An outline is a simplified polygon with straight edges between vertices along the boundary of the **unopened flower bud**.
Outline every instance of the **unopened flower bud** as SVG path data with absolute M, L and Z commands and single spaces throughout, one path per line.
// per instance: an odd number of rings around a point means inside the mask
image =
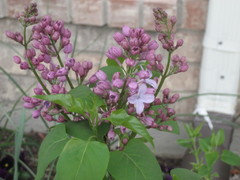
M 112 130 L 114 129 L 110 129 L 107 135 L 108 139 L 113 140 L 114 140 L 114 139 L 116 135 L 114 131 Z
M 45 30 L 46 33 L 50 35 L 52 35 L 54 30 L 53 31 L 53 27 L 49 25 L 47 25 L 44 30 Z
M 112 47 L 107 51 L 106 56 L 111 59 L 115 59 L 122 56 L 122 49 L 121 49 L 118 47 L 112 46 L 114 47 Z
M 55 78 L 55 72 L 51 71 L 47 74 L 48 79 L 50 79 L 51 80 Z
M 65 67 L 63 67 L 61 68 L 57 71 L 55 75 L 58 76 L 66 76 L 68 73 L 68 69 Z
M 140 79 L 146 79 L 150 77 L 150 75 L 149 71 L 145 70 L 142 70 L 138 72 L 137 75 L 138 75 Z
M 179 94 L 175 94 L 171 97 L 170 102 L 170 103 L 174 103 L 179 99 L 180 95 Z
M 98 70 L 95 75 L 96 75 L 96 77 L 100 80 L 104 81 L 107 80 L 107 76 L 105 72 L 101 70 Z
M 98 78 L 97 79 L 96 75 L 92 75 L 89 79 L 89 83 L 92 84 L 97 82 Z
M 180 38 L 177 42 L 177 47 L 181 47 L 182 46 L 184 41 L 181 39 Z
M 21 58 L 19 56 L 15 56 L 14 55 L 13 60 L 16 64 L 20 64 L 21 62 Z
M 40 110 L 34 110 L 32 113 L 32 117 L 35 119 L 39 117 L 40 117 Z
M 66 61 L 65 65 L 70 68 L 71 67 L 73 67 L 75 63 L 75 59 L 73 58 L 68 58 Z
M 24 70 L 29 69 L 29 66 L 27 62 L 21 62 L 20 65 L 20 69 Z
M 125 146 L 128 142 L 128 139 L 126 138 L 125 137 L 122 141 L 122 142 Z
M 118 32 L 117 32 L 113 35 L 113 39 L 114 38 L 117 43 L 118 41 L 118 43 L 122 41 L 125 37 L 122 33 Z
M 149 42 L 148 46 L 149 50 L 155 50 L 159 47 L 158 43 L 154 40 L 153 40 Z
M 56 85 L 52 85 L 51 91 L 53 92 L 51 93 L 55 93 L 58 94 L 61 88 L 59 85 L 55 84 Z
M 104 90 L 103 90 L 97 86 L 93 88 L 93 92 L 98 95 L 103 95 L 104 94 Z
M 166 96 L 168 96 L 170 92 L 169 88 L 165 88 L 163 91 L 163 95 Z
M 17 38 L 16 37 L 15 33 L 8 31 L 6 31 L 5 34 L 8 38 L 13 39 Z
M 63 52 L 66 54 L 70 54 L 72 52 L 73 48 L 71 43 L 67 44 L 69 45 L 64 46 Z
M 131 28 L 127 26 L 123 26 L 122 28 L 122 32 L 125 36 L 129 37 L 130 36 L 130 32 Z
M 151 40 L 151 36 L 145 33 L 141 36 L 141 39 L 144 44 L 146 44 Z
M 112 102 L 117 103 L 119 99 L 119 94 L 117 92 L 109 91 L 109 98 Z
M 122 79 L 117 79 L 113 80 L 113 85 L 112 83 L 113 87 L 120 88 L 123 86 L 124 82 Z
M 27 109 L 31 109 L 35 107 L 34 104 L 25 102 L 23 105 L 23 107 Z
M 177 22 L 176 16 L 171 16 L 170 21 L 173 27 L 174 24 L 175 26 L 176 20 Z
M 135 60 L 128 58 L 127 57 L 126 61 L 125 61 L 128 66 L 131 67 L 135 66 L 136 64 Z
M 60 35 L 61 34 L 57 31 L 55 31 L 52 36 L 52 38 L 55 42 L 56 41 L 59 39 Z

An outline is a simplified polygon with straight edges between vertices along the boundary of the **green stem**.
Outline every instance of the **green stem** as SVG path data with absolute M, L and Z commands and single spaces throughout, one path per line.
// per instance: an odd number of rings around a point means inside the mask
M 161 80 L 157 89 L 155 93 L 155 96 L 157 96 L 162 87 L 164 82 L 167 77 L 168 71 L 170 66 L 171 58 L 172 51 L 169 51 L 168 58 L 168 60 L 166 68 L 164 74 L 162 76 Z
M 199 160 L 197 147 L 196 142 L 196 138 L 194 138 L 193 141 L 193 153 L 195 157 L 197 165 L 198 164 L 199 165 L 200 164 L 200 160 Z
M 32 71 L 37 79 L 37 80 L 41 85 L 45 92 L 49 95 L 51 93 L 49 91 L 40 78 L 35 69 L 30 59 L 27 58 L 27 59 Z M 27 46 L 28 46 L 26 38 L 26 26 L 24 26 L 24 43 L 25 51 L 27 51 Z
M 50 92 L 49 91 L 42 81 L 35 69 L 30 59 L 27 58 L 27 59 L 32 71 L 37 79 L 37 80 L 41 85 L 45 92 L 49 95 L 50 95 Z M 24 26 L 24 45 L 25 51 L 27 50 L 28 46 L 26 38 L 26 26 Z M 66 119 L 70 120 L 68 116 L 63 112 L 61 113 Z M 46 127 L 48 127 L 47 123 L 44 121 L 43 121 Z
M 118 108 L 121 108 L 122 106 L 122 104 L 124 104 L 124 100 L 122 100 L 123 97 L 125 93 L 125 89 L 126 87 L 127 81 L 129 74 L 129 73 L 131 70 L 130 66 L 126 73 L 126 78 L 124 82 L 122 90 L 119 97 L 119 101 Z M 122 101 L 123 103 L 121 103 L 121 99 Z
M 50 36 L 50 38 L 51 42 L 55 52 L 57 56 L 57 58 L 61 67 L 64 67 L 64 65 L 62 61 L 58 51 L 55 45 L 55 43 L 52 39 Z M 66 77 L 66 78 L 69 84 L 71 89 L 74 89 L 74 87 L 69 77 L 68 76 L 67 74 Z

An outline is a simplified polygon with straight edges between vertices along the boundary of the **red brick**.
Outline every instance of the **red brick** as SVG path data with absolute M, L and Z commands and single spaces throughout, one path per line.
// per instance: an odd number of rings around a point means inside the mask
M 50 15 L 54 18 L 52 19 L 60 19 L 66 22 L 70 22 L 70 11 L 69 0 L 42 0 L 38 2 L 39 12 L 40 15 Z
M 16 46 L 4 44 L 0 44 L 1 54 L 1 59 L 0 61 L 1 67 L 5 69 L 8 73 L 15 74 L 27 74 L 27 71 L 25 70 L 21 70 L 19 67 L 19 65 L 14 63 L 13 60 L 13 56 L 17 55 L 22 54 L 23 50 L 22 46 Z M 18 53 L 15 52 L 17 51 Z
M 171 76 L 167 78 L 163 86 L 163 90 L 164 88 L 168 88 L 172 90 L 173 91 L 182 91 L 180 92 L 187 91 L 196 91 L 198 90 L 199 80 L 199 74 L 200 68 L 198 64 L 189 64 L 189 68 L 187 72 L 179 73 Z
M 202 30 L 205 28 L 207 13 L 208 5 L 208 1 L 206 0 L 185 0 L 183 3 L 183 12 L 182 10 L 183 16 L 183 21 L 181 26 L 182 28 L 193 29 Z
M 3 0 L 0 2 L 0 18 L 7 16 L 6 15 L 6 2 Z
M 143 5 L 143 28 L 147 30 L 154 30 L 154 17 L 152 11 L 153 8 L 159 7 L 165 10 L 170 16 L 175 15 L 176 17 L 177 11 L 177 0 L 144 0 Z
M 106 22 L 104 21 L 106 21 L 104 16 L 107 14 L 105 14 L 104 1 L 102 0 L 72 0 L 71 12 L 72 14 L 72 20 L 74 24 L 81 24 L 94 25 L 101 26 L 105 24 Z
M 183 39 L 184 41 L 184 43 L 182 47 L 178 48 L 175 52 L 176 53 L 187 57 L 188 62 L 200 62 L 202 57 L 202 49 L 203 49 L 202 45 L 203 37 L 203 33 L 201 32 L 194 32 L 182 31 L 176 33 L 176 39 Z
M 139 12 L 138 0 L 109 0 L 108 3 L 108 25 L 111 27 L 122 27 L 123 25 L 134 26 L 134 27 L 139 26 L 139 17 L 138 10 Z
M 20 0 L 22 1 L 16 0 L 7 0 L 7 16 L 11 17 L 15 17 L 16 13 L 21 12 L 25 9 L 24 8 L 25 5 L 30 3 L 32 1 L 30 0 Z

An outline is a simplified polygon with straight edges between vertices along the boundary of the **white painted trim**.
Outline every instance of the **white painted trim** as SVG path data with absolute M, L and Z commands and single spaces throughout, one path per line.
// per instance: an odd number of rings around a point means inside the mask
M 207 25 L 203 43 L 204 48 L 203 53 L 200 76 L 200 82 L 199 93 L 208 93 L 208 92 L 238 94 L 240 71 L 240 1 L 238 0 L 210 0 L 208 12 Z M 209 111 L 212 111 L 229 114 L 234 114 L 235 110 L 236 102 L 236 97 L 222 96 L 198 96 L 198 107 L 203 108 Z

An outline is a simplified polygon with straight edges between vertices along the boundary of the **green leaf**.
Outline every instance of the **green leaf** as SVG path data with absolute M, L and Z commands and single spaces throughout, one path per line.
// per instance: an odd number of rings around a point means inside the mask
M 189 137 L 194 137 L 194 132 L 193 134 L 194 129 L 193 129 L 192 125 L 186 124 L 184 126 L 186 130 L 186 132 L 187 132 Z
M 79 138 L 84 140 L 88 140 L 90 138 L 88 137 L 94 136 L 94 134 L 92 130 L 89 125 L 89 122 L 87 120 L 83 120 L 78 122 L 69 121 L 65 123 L 64 123 L 66 127 L 66 130 L 67 134 L 71 135 L 71 136 Z
M 202 177 L 207 176 L 208 176 L 209 172 L 209 167 L 208 169 L 207 164 L 206 166 L 205 164 L 201 166 L 198 171 L 198 174 L 202 176 Z
M 218 131 L 213 137 L 212 135 L 211 144 L 215 146 L 219 146 L 223 144 L 225 139 L 224 131 L 225 130 L 222 129 L 218 130 Z
M 208 169 L 212 168 L 216 161 L 218 160 L 219 156 L 218 152 L 216 151 L 212 152 L 209 152 L 205 153 L 205 157 Z
M 158 109 L 163 109 L 161 110 L 166 111 L 166 105 L 164 104 L 161 105 L 157 105 L 151 106 L 150 110 L 152 110 L 156 111 L 157 115 L 158 113 L 158 111 L 157 113 Z
M 180 133 L 179 128 L 177 121 L 169 120 L 167 121 L 165 121 L 161 123 L 158 124 L 161 125 L 166 125 L 171 126 L 173 130 L 172 131 L 166 130 L 168 129 L 162 130 L 161 131 L 169 132 L 170 133 L 179 134 Z
M 205 152 L 206 152 L 210 151 L 211 147 L 210 143 L 210 139 L 208 138 L 199 138 L 199 145 L 201 150 Z
M 85 115 L 87 111 L 90 115 L 90 119 L 95 119 L 98 115 L 98 107 L 104 105 L 104 101 L 99 97 L 91 91 L 91 89 L 85 86 L 81 85 L 76 88 L 70 91 L 69 94 L 65 94 L 47 95 L 41 95 L 33 96 L 36 98 L 56 103 L 64 107 L 70 112 L 81 113 L 79 114 Z
M 153 70 L 152 73 L 152 77 L 160 77 L 161 74 L 163 74 L 158 71 Z
M 193 131 L 193 135 L 196 137 L 200 136 L 201 135 L 200 132 L 203 126 L 203 124 L 201 124 L 197 126 Z
M 110 66 L 119 66 L 119 64 L 113 59 L 108 58 L 106 61 L 107 65 Z M 121 64 L 124 62 L 125 58 L 121 57 L 118 58 L 118 59 Z
M 232 166 L 240 166 L 240 156 L 228 150 L 223 150 L 223 153 L 221 155 L 221 160 L 226 163 Z
M 36 180 L 40 180 L 44 175 L 45 170 L 49 164 L 51 162 L 58 157 L 61 152 L 62 152 L 63 148 L 69 139 L 66 133 L 64 124 L 60 124 L 53 127 L 43 141 L 40 147 L 38 155 L 38 164 L 37 171 Z
M 113 80 L 112 79 L 113 74 L 117 72 L 120 72 L 122 75 L 123 73 L 122 69 L 118 66 L 105 66 L 100 69 L 105 72 L 107 76 L 109 81 Z
M 113 125 L 118 126 L 123 126 L 129 129 L 145 138 L 145 139 L 153 144 L 153 139 L 148 132 L 146 128 L 136 117 L 128 115 L 125 110 L 121 109 L 120 109 L 111 113 L 110 117 L 107 118 Z
M 99 139 L 103 141 L 104 143 L 104 137 L 108 132 L 110 128 L 110 125 L 112 124 L 108 123 L 102 122 L 100 126 L 98 126 L 97 134 L 98 138 Z
M 55 180 L 68 180 L 66 179 L 74 180 L 102 180 L 106 172 L 109 160 L 109 152 L 107 147 L 105 144 L 95 141 L 89 141 L 91 140 L 86 141 L 76 138 L 72 138 L 65 146 L 59 158 L 57 165 L 56 171 L 56 175 Z
M 114 151 L 110 153 L 110 159 L 108 167 L 108 170 L 115 180 L 149 180 L 147 179 L 156 180 L 161 180 L 162 178 L 162 174 L 161 169 L 155 157 L 145 144 L 138 140 L 135 139 L 130 141 L 123 151 Z
M 18 178 L 18 165 L 19 157 L 21 149 L 22 142 L 23 138 L 24 130 L 26 121 L 27 121 L 26 115 L 26 111 L 24 108 L 21 113 L 21 117 L 17 128 L 15 132 L 15 136 L 14 151 L 14 180 L 17 180 Z
M 177 143 L 182 146 L 187 148 L 191 148 L 192 146 L 192 140 L 190 139 L 177 139 Z
M 89 87 L 83 85 L 79 85 L 79 86 L 69 91 L 69 95 L 70 94 L 75 98 L 80 98 L 84 101 L 86 101 L 95 102 L 93 103 L 97 106 L 101 106 L 105 104 L 104 103 L 103 99 L 102 99 L 93 92 L 92 91 Z
M 193 172 L 187 169 L 181 168 L 178 168 L 171 170 L 170 174 L 172 174 L 170 175 L 177 177 L 174 179 L 181 180 L 201 180 L 201 176 L 200 175 Z

